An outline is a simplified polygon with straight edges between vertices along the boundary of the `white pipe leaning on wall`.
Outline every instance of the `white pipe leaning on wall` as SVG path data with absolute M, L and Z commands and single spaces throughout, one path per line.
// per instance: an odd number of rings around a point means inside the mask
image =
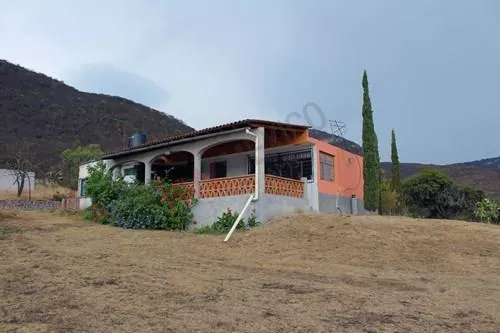
M 259 176 L 260 172 L 259 161 L 260 156 L 259 151 L 259 137 L 249 129 L 247 127 L 246 132 L 246 133 L 255 137 L 255 191 L 254 195 L 253 200 L 257 200 L 258 199 L 259 187 Z
M 227 242 L 236 228 L 245 212 L 248 207 L 250 203 L 254 198 L 254 196 L 255 195 L 251 194 L 246 202 L 244 207 L 234 223 L 232 227 L 224 240 L 224 242 Z

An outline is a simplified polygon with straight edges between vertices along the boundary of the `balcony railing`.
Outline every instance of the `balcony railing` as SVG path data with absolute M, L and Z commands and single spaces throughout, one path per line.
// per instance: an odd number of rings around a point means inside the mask
M 255 175 L 244 175 L 242 176 L 228 177 L 204 180 L 200 180 L 200 198 L 208 198 L 228 196 L 235 195 L 250 194 L 254 192 L 255 188 Z
M 265 175 L 265 193 L 277 195 L 287 196 L 301 198 L 304 196 L 304 182 L 299 180 L 291 179 L 277 176 L 269 175 Z
M 255 175 L 244 175 L 242 176 L 229 177 L 201 180 L 200 183 L 200 198 L 210 198 L 249 194 L 255 192 Z M 304 182 L 299 180 L 270 175 L 265 175 L 265 193 L 286 196 L 301 198 L 304 196 Z M 194 197 L 194 186 L 193 182 L 186 182 L 182 183 L 175 183 L 174 186 L 179 186 L 185 189 L 186 195 L 185 200 Z

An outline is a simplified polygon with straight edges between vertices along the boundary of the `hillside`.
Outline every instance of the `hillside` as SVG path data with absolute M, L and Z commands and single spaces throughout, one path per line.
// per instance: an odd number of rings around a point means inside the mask
M 403 179 L 417 173 L 422 169 L 426 167 L 432 167 L 440 169 L 447 174 L 458 184 L 465 186 L 471 186 L 482 190 L 490 196 L 496 198 L 500 199 L 500 157 L 488 159 L 457 164 L 443 165 L 436 165 L 413 163 L 401 163 L 401 175 Z M 386 177 L 391 177 L 391 163 L 385 162 L 381 164 Z
M 284 217 L 249 232 L 236 232 L 227 244 L 223 242 L 224 235 L 199 235 L 189 232 L 175 232 L 126 230 L 89 222 L 74 216 L 33 212 L 3 217 L 0 211 L 0 260 L 2 271 L 0 275 L 0 332 L 7 332 L 239 332 L 287 333 L 310 332 L 403 332 L 407 333 L 440 332 L 500 332 L 499 300 L 500 226 L 455 221 L 419 220 L 398 217 L 310 215 L 302 214 Z
M 156 110 L 123 98 L 99 94 L 81 92 L 59 81 L 42 74 L 31 71 L 0 59 L 0 119 L 2 119 L 2 129 L 0 133 L 0 168 L 12 149 L 17 149 L 20 143 L 30 146 L 30 151 L 38 160 L 43 162 L 40 166 L 41 171 L 45 171 L 53 165 L 60 163 L 60 152 L 77 140 L 84 144 L 97 143 L 105 150 L 118 149 L 126 145 L 126 138 L 136 131 L 143 131 L 151 138 L 194 130 L 180 120 Z

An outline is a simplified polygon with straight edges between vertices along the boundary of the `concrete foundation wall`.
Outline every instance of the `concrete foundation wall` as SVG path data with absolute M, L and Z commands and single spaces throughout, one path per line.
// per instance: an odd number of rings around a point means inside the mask
M 299 210 L 306 211 L 311 211 L 311 207 L 308 200 L 297 198 L 285 196 L 276 195 L 268 194 L 264 194 L 262 198 L 258 201 L 262 200 L 260 204 L 260 209 L 261 221 L 266 222 L 270 219 L 277 216 L 282 215 L 293 213 Z
M 354 203 L 356 205 L 353 207 L 352 197 L 341 196 L 337 197 L 338 196 L 323 193 L 319 193 L 319 213 L 339 213 L 340 215 L 339 208 L 343 214 L 355 214 L 360 215 L 365 214 L 363 199 L 356 199 Z
M 251 213 L 254 208 L 258 222 L 264 223 L 273 217 L 296 212 L 297 210 L 310 211 L 310 206 L 308 201 L 304 199 L 268 194 L 264 194 L 256 201 L 252 201 L 249 206 L 243 217 L 246 219 Z M 229 208 L 233 212 L 241 212 L 250 195 L 239 195 L 215 198 L 200 199 L 193 209 L 194 219 L 197 223 L 192 226 L 195 228 L 211 224 Z
M 193 208 L 194 221 L 197 223 L 192 226 L 196 228 L 206 225 L 209 225 L 215 222 L 219 216 L 226 212 L 228 208 L 233 212 L 241 212 L 250 195 L 251 194 L 245 195 L 238 195 L 214 198 L 210 198 L 200 199 Z M 248 217 L 253 209 L 255 209 L 257 214 L 257 207 L 258 201 L 256 202 L 252 202 L 245 213 L 244 218 Z

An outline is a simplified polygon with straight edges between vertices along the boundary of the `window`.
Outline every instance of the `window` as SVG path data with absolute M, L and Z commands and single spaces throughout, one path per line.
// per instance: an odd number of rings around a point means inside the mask
M 210 178 L 222 178 L 227 176 L 227 165 L 226 161 L 218 161 L 210 164 Z
M 265 173 L 271 175 L 300 180 L 302 178 L 307 178 L 308 180 L 312 180 L 313 169 L 312 166 L 312 153 L 310 149 L 300 151 L 275 153 L 273 154 L 265 154 Z M 248 173 L 251 174 L 255 173 L 255 160 L 254 156 L 249 156 L 249 166 Z
M 334 181 L 334 156 L 321 152 L 320 153 L 320 178 L 321 180 L 330 181 Z
M 86 189 L 86 180 L 88 179 L 81 179 L 80 182 L 80 197 L 85 197 L 87 196 Z

